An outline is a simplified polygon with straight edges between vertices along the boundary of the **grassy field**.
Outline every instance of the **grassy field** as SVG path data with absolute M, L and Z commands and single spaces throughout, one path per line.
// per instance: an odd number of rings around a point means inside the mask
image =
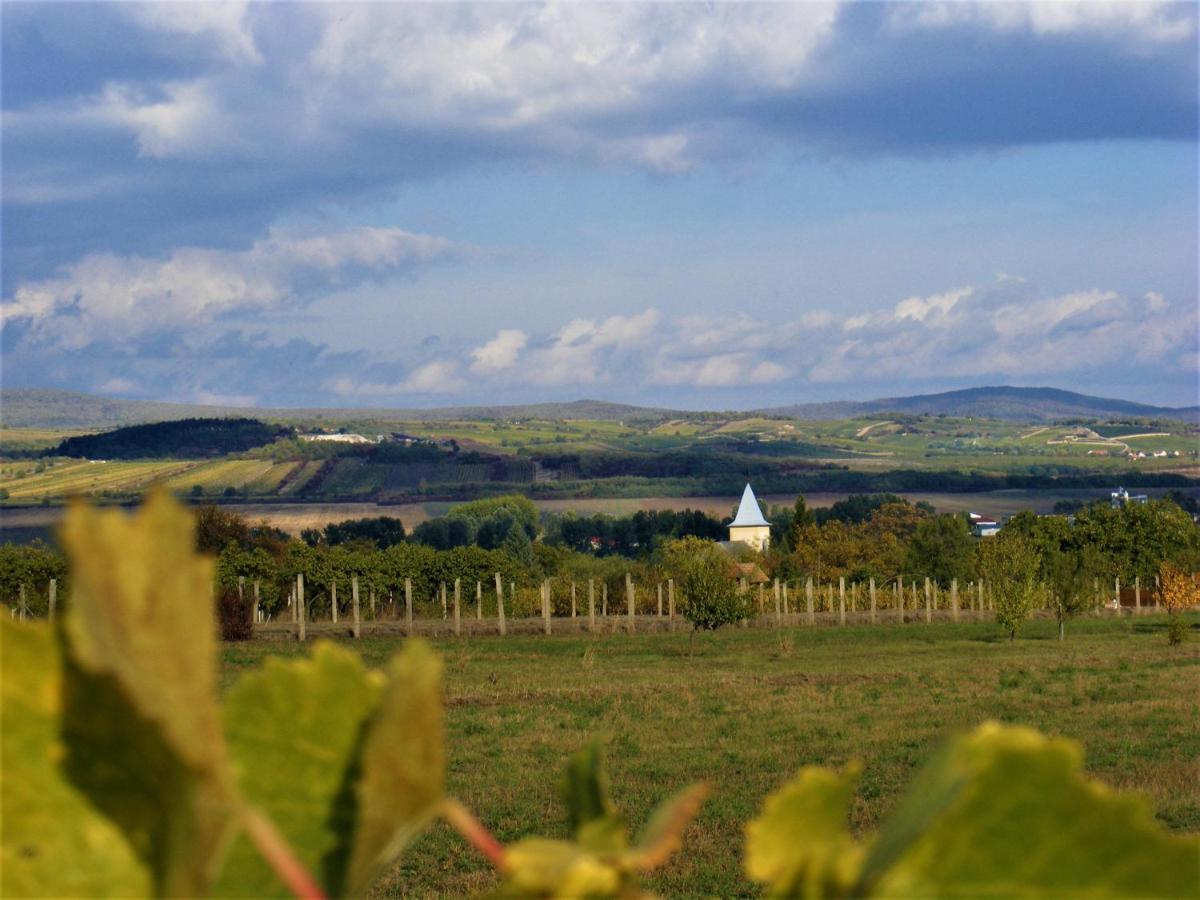
M 850 821 L 856 832 L 870 831 L 886 816 L 920 765 L 946 735 L 989 719 L 1024 724 L 1083 743 L 1089 773 L 1115 787 L 1142 791 L 1167 828 L 1200 832 L 1200 654 L 1200 618 L 1194 618 L 1192 644 L 1168 648 L 1163 616 L 1136 619 L 1084 619 L 1069 625 L 1066 643 L 1055 641 L 1052 621 L 1031 622 L 1021 640 L 1009 644 L 992 624 L 949 624 L 747 631 L 731 629 L 698 639 L 695 659 L 689 659 L 687 634 L 483 638 L 435 642 L 446 662 L 449 786 L 505 842 L 530 834 L 565 836 L 566 828 L 554 788 L 566 755 L 595 736 L 606 743 L 614 799 L 635 827 L 643 826 L 653 805 L 692 781 L 709 781 L 715 791 L 685 838 L 685 851 L 647 884 L 662 895 L 729 895 L 754 892 L 740 875 L 743 824 L 755 815 L 764 797 L 804 764 L 840 766 L 855 758 L 865 765 Z M 488 866 L 455 835 L 441 825 L 422 837 L 375 892 L 376 897 L 439 894 L 455 896 L 494 885 Z M 302 653 L 296 644 L 262 642 L 225 646 L 222 676 L 225 686 L 269 655 Z M 398 647 L 395 639 L 373 638 L 359 645 L 369 664 L 379 665 Z

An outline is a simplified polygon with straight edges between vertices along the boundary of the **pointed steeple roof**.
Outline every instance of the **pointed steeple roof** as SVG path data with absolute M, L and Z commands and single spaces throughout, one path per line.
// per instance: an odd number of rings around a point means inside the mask
M 746 484 L 735 519 L 731 522 L 729 527 L 754 526 L 768 526 L 769 524 L 763 516 L 757 500 L 749 483 Z

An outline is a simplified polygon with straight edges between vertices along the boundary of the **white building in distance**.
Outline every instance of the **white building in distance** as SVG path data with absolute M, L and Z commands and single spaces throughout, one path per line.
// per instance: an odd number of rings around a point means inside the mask
M 729 526 L 729 542 L 741 542 L 758 551 L 764 551 L 768 548 L 770 539 L 770 525 L 765 519 L 750 484 L 746 484 L 736 516 Z

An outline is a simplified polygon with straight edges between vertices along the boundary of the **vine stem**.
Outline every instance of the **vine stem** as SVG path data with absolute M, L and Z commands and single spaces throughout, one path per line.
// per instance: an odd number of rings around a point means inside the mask
M 299 900 L 327 900 L 320 886 L 296 856 L 287 842 L 268 818 L 257 810 L 247 807 L 242 810 L 241 819 L 248 836 L 272 869 Z
M 446 819 L 455 829 L 499 870 L 504 870 L 506 863 L 504 847 L 470 811 L 460 802 L 452 798 L 447 798 L 443 803 L 443 814 Z

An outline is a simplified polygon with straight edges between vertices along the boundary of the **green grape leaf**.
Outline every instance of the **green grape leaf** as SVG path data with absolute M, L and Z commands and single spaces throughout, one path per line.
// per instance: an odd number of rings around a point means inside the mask
M 684 790 L 660 804 L 652 816 L 640 840 L 629 857 L 630 864 L 638 870 L 650 870 L 662 864 L 681 846 L 682 832 L 695 817 L 711 789 L 705 784 L 696 784 Z
M 425 644 L 414 641 L 392 659 L 386 674 L 366 671 L 357 654 L 322 641 L 308 660 L 269 661 L 262 670 L 242 677 L 226 699 L 225 718 L 238 782 L 248 803 L 268 814 L 303 866 L 316 874 L 331 897 L 363 894 L 380 867 L 392 862 L 407 843 L 437 814 L 443 799 L 444 773 L 440 662 Z M 239 837 L 216 891 L 224 895 L 284 896 L 287 891 L 264 861 L 258 858 L 247 837 Z
M 767 884 L 771 896 L 812 897 L 840 896 L 853 884 L 862 861 L 862 849 L 854 840 L 847 827 L 848 806 L 857 780 L 857 768 L 852 768 L 842 774 L 816 767 L 804 767 L 795 779 L 767 799 L 761 815 L 746 825 L 746 873 L 752 880 Z
M 267 814 L 305 868 L 319 877 L 328 893 L 340 894 L 349 857 L 348 843 L 354 827 L 354 791 L 365 725 L 378 706 L 381 677 L 367 673 L 358 655 L 325 642 L 316 643 L 311 659 L 290 660 L 268 659 L 262 669 L 242 676 L 227 694 L 224 705 L 225 726 L 237 782 L 245 801 Z M 213 893 L 231 896 L 288 896 L 287 889 L 245 835 L 238 835 Z
M 988 724 L 954 741 L 939 763 L 964 782 L 920 835 L 909 839 L 907 847 L 871 888 L 873 893 L 891 896 L 983 897 L 1197 896 L 1200 871 L 1200 842 L 1196 838 L 1170 835 L 1156 823 L 1146 802 L 1136 795 L 1120 794 L 1082 776 L 1082 750 L 1072 741 L 1044 737 L 1033 730 Z M 912 795 L 903 801 L 896 819 L 909 815 L 905 808 L 922 800 Z M 880 845 L 888 841 L 886 827 Z
M 500 897 L 578 898 L 585 897 L 612 897 L 621 894 L 626 875 L 613 862 L 586 851 L 574 843 L 538 838 L 527 838 L 512 845 L 505 850 L 506 879 L 497 892 Z
M 59 652 L 50 628 L 42 625 L 15 625 L 3 620 L 0 626 L 0 820 L 4 823 L 0 840 L 0 897 L 124 897 L 149 895 L 151 888 L 150 870 L 140 862 L 120 829 L 103 815 L 64 777 L 59 764 L 64 752 L 59 733 L 62 708 Z
M 608 785 L 600 742 L 592 742 L 569 757 L 565 774 L 559 785 L 559 793 L 567 809 L 569 823 L 572 831 L 578 832 L 581 827 L 593 820 L 614 817 L 614 810 L 608 795 Z
M 62 624 L 64 700 L 62 733 L 67 752 L 64 767 L 70 779 L 102 812 L 119 825 L 138 855 L 150 865 L 157 894 L 194 896 L 205 892 L 218 866 L 232 825 L 234 808 L 216 694 L 212 561 L 194 554 L 194 520 L 164 492 L 153 494 L 132 518 L 118 511 L 102 512 L 77 504 L 66 515 L 61 535 L 72 566 L 73 595 Z
M 355 789 L 356 821 L 346 887 L 348 894 L 361 894 L 381 868 L 393 862 L 407 844 L 439 813 L 444 797 L 445 766 L 442 691 L 442 662 L 429 646 L 421 641 L 406 641 L 404 649 L 389 661 L 377 711 L 366 728 L 360 764 L 362 772 Z

